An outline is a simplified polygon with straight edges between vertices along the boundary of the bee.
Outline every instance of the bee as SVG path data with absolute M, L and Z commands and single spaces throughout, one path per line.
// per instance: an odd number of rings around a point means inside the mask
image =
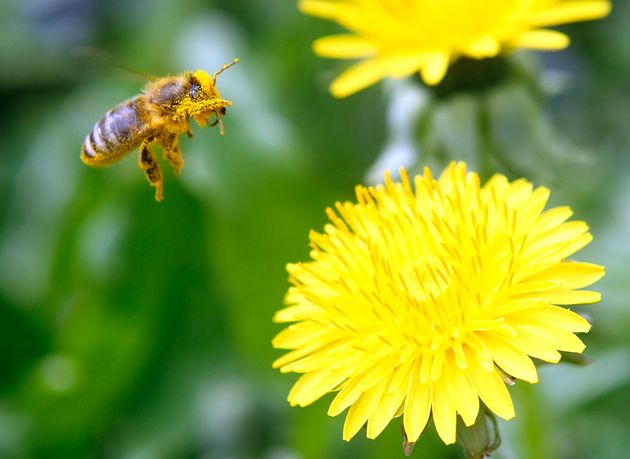
M 84 164 L 94 167 L 107 166 L 119 160 L 139 146 L 139 166 L 144 172 L 151 186 L 155 187 L 155 199 L 160 202 L 163 198 L 163 183 L 162 172 L 150 145 L 156 144 L 162 147 L 165 156 L 177 176 L 183 168 L 183 159 L 178 144 L 179 138 L 183 134 L 193 137 L 189 124 L 190 117 L 201 127 L 207 126 L 213 114 L 215 119 L 211 126 L 219 125 L 221 135 L 225 134 L 222 117 L 233 103 L 222 98 L 216 87 L 217 76 L 240 60 L 236 59 L 221 68 L 211 76 L 203 70 L 159 78 L 149 82 L 145 87 L 142 93 L 122 102 L 107 112 L 86 137 L 82 146 L 80 158 Z

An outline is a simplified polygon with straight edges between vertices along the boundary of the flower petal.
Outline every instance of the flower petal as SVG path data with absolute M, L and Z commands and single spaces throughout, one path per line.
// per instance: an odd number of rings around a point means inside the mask
M 358 36 L 349 34 L 336 35 L 323 37 L 314 41 L 313 46 L 314 52 L 318 55 L 323 57 L 343 59 L 348 58 L 353 58 L 366 57 L 375 54 L 377 49 L 372 42 Z
M 542 50 L 558 50 L 566 48 L 569 45 L 570 41 L 569 37 L 563 33 L 551 30 L 535 30 L 531 31 L 528 31 L 521 34 L 509 43 L 514 47 Z
M 497 39 L 491 36 L 486 36 L 472 42 L 465 48 L 464 52 L 469 56 L 474 58 L 481 59 L 495 56 L 499 53 L 501 48 L 499 43 Z
M 531 309 L 527 311 L 527 317 L 542 323 L 549 323 L 564 330 L 574 332 L 581 332 L 586 333 L 591 329 L 591 325 L 588 321 L 578 314 L 563 307 L 557 306 L 548 306 L 543 308 Z
M 334 80 L 330 87 L 331 93 L 338 98 L 343 98 L 353 94 L 374 84 L 384 78 L 386 71 L 383 67 L 381 62 L 375 59 L 362 62 L 351 67 L 345 71 Z
M 349 406 L 356 402 L 356 401 L 361 394 L 369 390 L 380 383 L 396 368 L 398 361 L 390 357 L 378 361 L 364 370 L 355 374 L 347 382 L 333 400 L 328 411 L 328 416 L 335 416 L 339 414 Z M 369 358 L 364 361 L 371 362 Z
M 456 438 L 456 420 L 457 416 L 454 404 L 443 381 L 432 385 L 432 397 L 431 404 L 434 423 L 438 434 L 445 444 L 451 444 L 455 442 Z
M 408 76 L 418 69 L 418 56 L 404 56 L 406 57 L 384 58 L 376 58 L 361 62 L 351 67 L 345 71 L 334 80 L 330 88 L 332 94 L 336 97 L 341 98 L 346 97 L 371 85 L 388 76 L 390 77 L 401 78 Z
M 532 383 L 538 383 L 538 378 L 536 367 L 528 355 L 509 344 L 509 340 L 505 340 L 491 332 L 483 334 L 483 339 L 492 353 L 492 357 L 497 365 L 505 372 L 511 376 Z
M 539 27 L 553 25 L 558 25 L 573 22 L 589 20 L 601 18 L 607 16 L 611 9 L 611 3 L 607 0 L 587 1 L 573 1 L 563 2 L 531 15 L 528 21 L 531 25 Z
M 373 414 L 386 391 L 389 384 L 389 379 L 382 381 L 360 396 L 356 402 L 351 407 L 345 419 L 343 430 L 343 439 L 347 441 L 351 440 L 359 430 Z
M 579 353 L 582 353 L 585 347 L 584 343 L 573 333 L 557 328 L 553 327 L 548 324 L 543 324 L 533 321 L 526 317 L 522 317 L 517 324 L 515 319 L 512 319 L 512 326 L 523 335 L 527 335 L 533 339 L 546 343 L 559 351 Z
M 422 64 L 421 73 L 424 82 L 430 86 L 437 85 L 444 77 L 448 68 L 450 56 L 447 52 L 437 52 L 428 54 L 424 58 L 424 63 Z
M 377 437 L 394 417 L 403 402 L 405 395 L 408 376 L 410 369 L 410 365 L 404 365 L 396 370 L 384 396 L 368 421 L 367 432 L 367 437 L 373 439 Z
M 461 416 L 466 426 L 473 425 L 478 415 L 479 407 L 479 397 L 477 392 L 470 382 L 465 372 L 458 368 L 453 359 L 449 358 L 448 363 L 445 367 L 445 375 L 441 383 L 446 384 L 448 388 L 448 392 L 456 410 Z
M 406 435 L 409 442 L 415 442 L 423 431 L 429 418 L 431 407 L 431 392 L 429 384 L 421 383 L 419 378 L 420 370 L 420 361 L 416 360 L 413 369 L 410 373 L 408 387 L 404 404 L 404 414 L 403 423 Z
M 490 372 L 484 371 L 481 367 L 471 366 L 467 372 L 471 382 L 479 394 L 480 398 L 486 405 L 491 410 L 499 416 L 506 420 L 512 419 L 515 415 L 512 400 L 504 382 L 495 369 Z
M 339 385 L 342 381 L 346 379 L 347 373 L 344 371 L 332 371 L 328 369 L 324 369 L 318 371 L 307 373 L 301 376 L 294 385 L 289 393 L 288 398 L 289 403 L 293 406 L 306 406 L 312 403 Z
M 323 335 L 327 334 L 330 331 L 320 324 L 310 321 L 304 321 L 289 326 L 276 335 L 272 341 L 273 348 L 288 349 L 292 349 L 303 346 L 319 338 Z
M 522 333 L 518 333 L 514 336 L 505 336 L 504 339 L 510 343 L 513 347 L 530 356 L 550 363 L 557 363 L 561 360 L 561 355 L 554 346 L 547 342 L 542 340 L 538 337 Z
M 343 2 L 315 0 L 303 0 L 299 2 L 299 10 L 305 14 L 335 21 L 349 29 L 359 29 L 367 27 L 365 21 L 363 21 L 360 8 L 348 2 Z
M 577 289 L 589 286 L 605 275 L 605 268 L 599 265 L 581 262 L 566 261 L 553 266 L 542 272 L 538 273 L 529 279 L 539 281 L 552 281 L 557 282 L 560 287 L 566 289 Z
M 596 303 L 601 301 L 601 293 L 587 290 L 564 290 L 558 289 L 556 290 L 552 290 L 545 292 L 540 292 L 532 294 L 537 298 L 548 302 L 552 304 L 559 305 L 588 304 Z

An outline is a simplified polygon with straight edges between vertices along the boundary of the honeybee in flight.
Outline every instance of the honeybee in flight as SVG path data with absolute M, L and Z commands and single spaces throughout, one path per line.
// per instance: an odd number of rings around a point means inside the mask
M 139 146 L 139 166 L 144 172 L 151 186 L 155 187 L 155 199 L 160 202 L 163 198 L 163 181 L 160 167 L 150 145 L 154 143 L 162 147 L 166 158 L 174 170 L 175 174 L 179 174 L 183 166 L 183 160 L 178 144 L 179 137 L 185 133 L 191 138 L 192 135 L 189 124 L 190 117 L 201 127 L 207 126 L 213 114 L 216 120 L 210 126 L 219 125 L 221 135 L 225 134 L 222 117 L 233 103 L 222 98 L 216 87 L 216 77 L 240 60 L 236 59 L 221 68 L 211 76 L 203 70 L 155 79 L 147 84 L 142 93 L 124 101 L 106 113 L 102 119 L 95 124 L 92 130 L 86 137 L 82 146 L 80 158 L 86 165 L 96 167 L 107 166 L 117 161 Z

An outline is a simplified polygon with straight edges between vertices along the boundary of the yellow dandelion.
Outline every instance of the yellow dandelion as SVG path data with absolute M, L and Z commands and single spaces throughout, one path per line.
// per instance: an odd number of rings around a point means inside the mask
M 608 0 L 329 0 L 301 0 L 299 6 L 303 13 L 335 21 L 352 33 L 322 37 L 314 42 L 314 50 L 319 56 L 340 59 L 365 59 L 340 75 L 332 84 L 331 91 L 337 97 L 348 96 L 387 77 L 402 78 L 419 71 L 424 81 L 430 85 L 438 84 L 444 77 L 451 62 L 462 56 L 478 59 L 496 56 L 504 49 L 525 48 L 544 50 L 558 50 L 568 46 L 569 38 L 564 34 L 545 27 L 600 18 L 610 13 L 611 5 Z
M 567 221 L 573 212 L 567 206 L 544 210 L 550 191 L 522 179 L 511 182 L 497 174 L 482 187 L 477 174 L 466 171 L 465 163 L 452 163 L 436 181 L 428 170 L 411 181 L 401 169 L 402 183 L 393 182 L 387 173 L 384 185 L 356 188 L 357 203 L 337 203 L 334 210 L 328 209 L 329 222 L 322 233 L 311 232 L 311 261 L 287 265 L 292 285 L 287 292 L 286 307 L 275 314 L 275 322 L 293 322 L 273 339 L 273 347 L 291 350 L 272 364 L 282 372 L 302 373 L 287 397 L 291 405 L 307 406 L 329 392 L 338 392 L 327 411 L 333 417 L 348 409 L 342 437 L 349 441 L 367 422 L 367 437 L 376 438 L 394 417 L 402 415 L 404 430 L 409 442 L 417 441 L 431 414 L 438 433 L 446 444 L 455 442 L 457 414 L 468 427 L 474 423 L 482 402 L 497 415 L 508 420 L 516 414 L 504 380 L 506 375 L 532 383 L 539 381 L 532 357 L 555 364 L 561 359 L 560 351 L 581 353 L 585 346 L 575 333 L 589 331 L 589 322 L 563 306 L 598 302 L 601 294 L 583 289 L 604 275 L 604 267 L 566 259 L 593 240 L 584 221 Z

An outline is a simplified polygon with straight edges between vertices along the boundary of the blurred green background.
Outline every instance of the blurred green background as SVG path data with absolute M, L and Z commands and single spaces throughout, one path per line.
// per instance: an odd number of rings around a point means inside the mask
M 587 308 L 595 327 L 585 338 L 590 366 L 559 365 L 541 369 L 541 384 L 512 387 L 518 418 L 501 426 L 505 443 L 493 457 L 508 459 L 628 458 L 630 415 L 630 124 L 630 2 L 617 2 L 609 19 L 564 27 L 574 40 L 568 51 L 550 54 L 520 53 L 498 65 L 480 62 L 481 84 L 468 86 L 457 80 L 457 67 L 441 87 L 429 93 L 416 82 L 386 82 L 340 102 L 327 94 L 327 84 L 347 63 L 316 59 L 309 46 L 313 38 L 339 30 L 335 25 L 300 15 L 294 1 L 220 0 L 3 0 L 0 4 L 0 414 L 0 458 L 200 458 L 207 459 L 402 458 L 399 420 L 395 420 L 375 442 L 358 435 L 350 444 L 341 440 L 342 417 L 331 419 L 325 413 L 332 395 L 305 409 L 289 408 L 285 396 L 296 378 L 270 369 L 281 352 L 271 349 L 270 339 L 282 328 L 270 321 L 287 287 L 286 262 L 306 259 L 309 228 L 322 228 L 325 206 L 351 197 L 354 185 L 381 176 L 383 166 L 424 165 L 440 168 L 451 159 L 464 159 L 487 178 L 495 170 L 514 178 L 523 176 L 552 188 L 552 204 L 568 204 L 591 225 L 595 240 L 577 258 L 606 265 L 609 274 L 597 285 L 605 300 Z M 79 160 L 80 144 L 93 125 L 107 110 L 140 90 L 144 78 L 118 70 L 114 62 L 152 76 L 200 68 L 213 71 L 236 56 L 243 61 L 219 77 L 218 88 L 234 104 L 225 119 L 226 135 L 220 138 L 218 130 L 193 128 L 194 139 L 181 139 L 186 165 L 180 178 L 165 166 L 165 201 L 158 204 L 137 165 L 137 153 L 105 170 L 88 169 Z M 416 447 L 415 458 L 463 458 L 460 446 L 444 447 L 430 428 Z

